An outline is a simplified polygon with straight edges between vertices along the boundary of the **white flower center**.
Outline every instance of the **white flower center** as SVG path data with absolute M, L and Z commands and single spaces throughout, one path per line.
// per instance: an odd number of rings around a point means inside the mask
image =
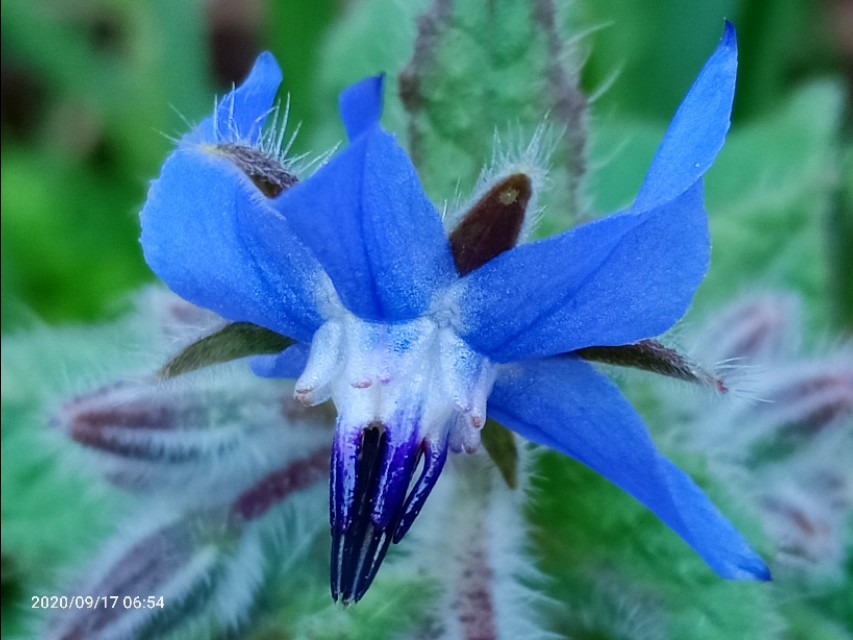
M 449 327 L 440 327 L 432 318 L 422 317 L 406 323 L 392 324 L 367 322 L 345 312 L 327 321 L 314 335 L 306 368 L 296 383 L 295 397 L 306 405 L 313 405 L 332 398 L 339 412 L 338 428 L 358 430 L 372 424 L 388 425 L 400 422 L 400 416 L 409 417 L 409 425 L 419 424 L 419 437 L 440 441 L 448 434 L 451 449 L 473 451 L 479 447 L 481 429 L 486 421 L 486 403 L 494 381 L 494 366 L 486 357 L 473 350 Z

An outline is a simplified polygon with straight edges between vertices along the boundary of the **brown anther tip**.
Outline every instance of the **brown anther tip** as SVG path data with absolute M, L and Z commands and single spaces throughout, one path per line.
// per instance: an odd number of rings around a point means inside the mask
M 351 382 L 351 387 L 358 389 L 365 389 L 371 387 L 373 383 L 370 379 L 366 379 L 364 380 L 359 380 Z
M 518 241 L 527 207 L 532 194 L 532 182 L 528 175 L 521 173 L 515 173 L 499 181 L 470 208 L 450 235 L 451 248 L 457 269 L 460 275 L 464 275 L 478 268 L 501 253 L 515 246 Z

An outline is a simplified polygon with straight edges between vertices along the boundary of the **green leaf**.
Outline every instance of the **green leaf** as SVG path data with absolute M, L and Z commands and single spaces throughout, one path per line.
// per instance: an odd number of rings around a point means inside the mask
M 833 294 L 837 324 L 849 333 L 853 333 L 853 144 L 847 144 L 843 165 L 844 175 L 841 188 L 834 201 L 829 221 L 829 238 L 832 250 L 832 278 L 830 290 Z
M 162 367 L 158 373 L 163 378 L 172 378 L 205 367 L 230 361 L 252 355 L 277 354 L 296 342 L 292 339 L 281 335 L 265 328 L 246 322 L 236 322 L 227 325 L 215 332 L 189 345 Z
M 539 458 L 536 468 L 536 487 L 530 508 L 537 551 L 554 582 L 547 592 L 568 610 L 582 610 L 589 613 L 588 625 L 596 625 L 570 637 L 597 638 L 640 638 L 659 624 L 660 632 L 645 637 L 702 640 L 762 638 L 773 618 L 775 591 L 764 584 L 725 581 L 716 576 L 689 547 L 644 506 L 584 465 L 549 451 Z M 702 455 L 691 458 L 680 457 L 674 460 L 710 493 L 710 497 L 754 545 L 762 542 L 756 521 L 750 522 L 745 506 L 739 507 L 719 490 L 731 478 L 717 478 L 715 487 L 702 469 Z M 636 611 L 626 632 L 615 633 L 607 622 L 607 607 L 602 611 L 601 590 L 624 605 L 633 601 Z M 579 624 L 575 616 L 568 616 L 564 626 L 570 630 Z
M 494 462 L 510 489 L 515 489 L 518 485 L 518 452 L 514 435 L 509 429 L 489 417 L 481 432 L 481 441 L 486 451 Z
M 805 85 L 767 117 L 744 123 L 736 122 L 719 157 L 706 176 L 706 198 L 712 237 L 711 268 L 694 301 L 695 311 L 712 308 L 751 287 L 797 289 L 813 308 L 826 303 L 828 284 L 828 253 L 824 227 L 839 181 L 838 142 L 844 91 L 839 83 L 827 80 Z M 664 131 L 664 126 L 628 120 L 612 120 L 592 132 L 592 164 L 600 168 L 590 178 L 593 209 L 598 212 L 612 211 L 631 204 Z
M 713 244 L 711 269 L 700 290 L 698 306 L 706 301 L 728 299 L 737 291 L 756 286 L 794 289 L 800 292 L 813 313 L 822 316 L 827 312 L 829 255 L 826 233 L 826 223 L 840 180 L 838 144 L 844 93 L 841 83 L 826 80 L 812 83 L 801 88 L 774 114 L 733 132 L 706 181 Z

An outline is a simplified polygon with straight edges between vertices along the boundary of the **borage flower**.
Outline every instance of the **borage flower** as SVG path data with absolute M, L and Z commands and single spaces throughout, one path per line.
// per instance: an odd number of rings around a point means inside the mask
M 339 411 L 331 464 L 332 593 L 335 600 L 358 601 L 371 583 L 391 541 L 399 541 L 417 516 L 440 473 L 448 451 L 477 450 L 487 415 L 531 440 L 565 453 L 599 472 L 653 510 L 721 576 L 733 579 L 768 579 L 766 565 L 693 482 L 655 449 L 640 417 L 612 383 L 585 361 L 600 360 L 643 367 L 693 380 L 702 376 L 677 354 L 648 339 L 670 328 L 684 313 L 708 266 L 709 242 L 701 179 L 721 147 L 728 128 L 736 71 L 736 45 L 733 27 L 727 24 L 722 40 L 682 103 L 659 148 L 637 198 L 629 209 L 542 241 L 516 246 L 533 183 L 523 171 L 503 177 L 467 212 L 448 238 L 439 213 L 424 193 L 412 163 L 395 138 L 380 127 L 382 76 L 365 79 L 342 92 L 339 109 L 351 144 L 301 183 L 262 131 L 282 76 L 272 56 L 262 53 L 244 84 L 227 95 L 166 161 L 142 212 L 142 243 L 149 266 L 178 294 L 235 322 L 261 326 L 273 339 L 230 355 L 282 351 L 252 360 L 258 376 L 297 377 L 296 397 L 309 406 L 331 398 Z

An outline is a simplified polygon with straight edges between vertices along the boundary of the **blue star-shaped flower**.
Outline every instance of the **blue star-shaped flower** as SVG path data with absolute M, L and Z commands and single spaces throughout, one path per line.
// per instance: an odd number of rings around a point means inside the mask
M 709 242 L 701 179 L 722 146 L 728 127 L 736 73 L 736 40 L 728 23 L 721 41 L 681 105 L 660 146 L 634 204 L 629 209 L 541 241 L 515 246 L 518 229 L 500 232 L 507 246 L 479 253 L 477 233 L 493 234 L 489 220 L 450 240 L 405 151 L 380 126 L 382 77 L 369 78 L 344 90 L 339 102 L 350 145 L 302 183 L 271 152 L 262 131 L 282 77 L 271 54 L 261 54 L 247 80 L 223 99 L 210 117 L 182 140 L 153 183 L 142 216 L 142 243 L 149 266 L 178 294 L 233 321 L 250 322 L 295 340 L 281 355 L 254 358 L 258 375 L 298 377 L 296 396 L 309 406 L 332 398 L 339 413 L 331 466 L 332 588 L 335 599 L 358 600 L 369 586 L 392 539 L 398 542 L 422 507 L 442 468 L 448 450 L 476 450 L 487 414 L 527 438 L 565 453 L 597 471 L 648 506 L 724 578 L 768 579 L 768 568 L 691 479 L 656 450 L 641 420 L 617 388 L 576 353 L 583 348 L 626 345 L 663 333 L 683 315 L 708 266 Z M 521 214 L 530 195 L 530 179 L 520 174 L 503 181 L 485 201 L 486 218 L 503 207 Z

